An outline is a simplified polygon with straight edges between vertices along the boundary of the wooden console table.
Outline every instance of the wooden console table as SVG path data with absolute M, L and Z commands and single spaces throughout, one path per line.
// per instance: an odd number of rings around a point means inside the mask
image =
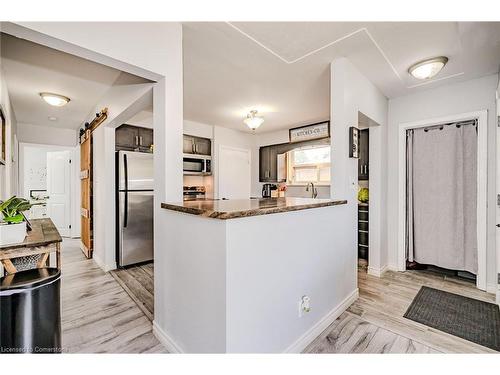
M 6 245 L 0 245 L 0 261 L 4 267 L 7 274 L 18 272 L 11 260 L 16 258 L 34 255 L 41 255 L 36 264 L 36 268 L 42 268 L 46 266 L 50 253 L 55 252 L 57 268 L 61 270 L 61 261 L 60 246 L 62 239 L 59 233 L 51 219 L 46 218 L 42 219 L 34 219 L 30 221 L 32 225 L 32 229 L 27 235 L 22 243 Z

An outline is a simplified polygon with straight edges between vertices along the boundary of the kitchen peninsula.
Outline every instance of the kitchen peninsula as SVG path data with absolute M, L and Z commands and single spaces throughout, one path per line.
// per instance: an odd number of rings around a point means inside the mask
M 205 352 L 300 352 L 347 308 L 357 298 L 356 251 L 344 234 L 352 232 L 346 217 L 349 213 L 347 202 L 342 200 L 295 198 L 273 198 L 267 199 L 185 201 L 181 203 L 162 203 L 160 230 L 167 233 L 169 242 L 155 252 L 155 305 L 154 332 L 170 351 L 198 353 Z

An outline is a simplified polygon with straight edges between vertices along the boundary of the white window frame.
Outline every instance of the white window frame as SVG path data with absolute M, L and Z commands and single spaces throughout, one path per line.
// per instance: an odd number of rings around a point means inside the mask
M 294 166 L 293 162 L 294 158 L 293 152 L 300 151 L 310 149 L 331 147 L 327 145 L 316 145 L 314 146 L 308 146 L 302 147 L 289 151 L 287 157 L 287 185 L 292 186 L 306 186 L 309 182 L 313 182 L 316 186 L 329 186 L 331 182 L 331 174 L 329 181 L 319 181 L 320 174 L 320 170 L 325 167 L 330 167 L 331 162 L 325 163 L 316 163 L 302 164 Z M 315 166 L 317 174 L 317 181 L 312 181 L 304 182 L 295 180 L 295 169 L 305 168 L 303 169 L 309 169 Z

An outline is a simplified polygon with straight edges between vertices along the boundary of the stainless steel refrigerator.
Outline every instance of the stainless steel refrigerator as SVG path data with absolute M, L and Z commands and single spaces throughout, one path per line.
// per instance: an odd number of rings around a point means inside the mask
M 148 153 L 117 151 L 116 155 L 117 191 L 117 262 L 120 267 L 153 260 L 153 155 Z

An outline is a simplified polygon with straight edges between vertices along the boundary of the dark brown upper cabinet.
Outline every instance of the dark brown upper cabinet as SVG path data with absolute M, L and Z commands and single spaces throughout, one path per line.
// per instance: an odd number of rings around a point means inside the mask
M 360 131 L 359 147 L 358 170 L 358 180 L 369 180 L 369 129 L 364 129 Z
M 140 151 L 141 152 L 150 152 L 153 144 L 153 130 L 151 129 L 133 126 L 132 125 L 124 124 L 116 129 L 115 138 L 116 150 Z
M 208 156 L 211 155 L 211 140 L 207 138 L 200 137 L 188 135 L 183 135 L 183 154 L 195 154 L 204 155 Z

